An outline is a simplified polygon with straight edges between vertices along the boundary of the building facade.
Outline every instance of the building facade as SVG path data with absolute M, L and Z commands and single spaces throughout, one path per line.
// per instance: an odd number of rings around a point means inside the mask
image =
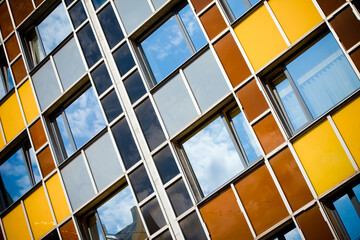
M 50 0 L 0 0 L 0 239 L 16 240 L 39 239 L 51 240 L 160 239 L 360 239 L 360 97 L 360 1 L 356 0 Z

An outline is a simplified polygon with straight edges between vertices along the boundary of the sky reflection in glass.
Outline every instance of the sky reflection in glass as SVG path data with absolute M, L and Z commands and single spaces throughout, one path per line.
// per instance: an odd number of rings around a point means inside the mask
M 225 127 L 222 119 L 219 117 L 187 141 L 183 145 L 188 158 L 203 192 L 204 196 L 208 195 L 242 170 L 245 169 Z
M 69 156 L 73 154 L 75 150 L 72 146 L 70 138 L 68 131 L 67 131 L 64 123 L 64 119 L 62 114 L 60 114 L 56 119 L 56 123 L 60 133 L 63 145 L 65 149 L 67 156 Z
M 360 184 L 356 186 L 351 190 L 353 190 L 355 195 L 359 202 L 360 202 Z
M 302 239 L 296 227 L 286 233 L 284 235 L 285 240 L 300 240 Z
M 29 152 L 30 160 L 31 164 L 32 172 L 34 176 L 35 183 L 39 183 L 37 182 L 41 181 L 41 179 L 40 172 L 38 167 L 37 162 L 35 155 L 35 153 L 32 147 L 28 150 Z
M 63 4 L 61 4 L 46 17 L 38 26 L 39 33 L 43 44 L 46 55 L 47 55 L 58 45 L 69 35 L 72 31 L 69 20 L 67 17 Z
M 79 1 L 69 10 L 69 14 L 70 16 L 75 29 L 81 25 L 87 18 L 87 16 L 81 1 Z
M 250 8 L 260 1 L 261 0 L 226 0 L 226 1 L 228 4 L 235 19 L 239 18 L 241 16 Z

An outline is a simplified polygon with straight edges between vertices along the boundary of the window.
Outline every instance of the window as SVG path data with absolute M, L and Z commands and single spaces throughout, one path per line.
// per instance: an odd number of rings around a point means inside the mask
M 72 31 L 70 23 L 68 18 L 66 12 L 65 8 L 63 4 L 59 4 L 49 15 L 39 23 L 25 34 L 25 38 L 26 46 L 28 49 L 28 56 L 29 64 L 31 69 L 35 67 L 38 63 L 61 43 Z
M 241 16 L 249 9 L 260 1 L 261 0 L 223 0 L 221 1 L 222 3 L 224 8 L 227 13 L 228 17 L 229 17 L 231 22 L 235 21 L 237 19 Z
M 8 66 L 5 56 L 4 52 L 1 49 L 0 52 L 0 99 L 4 97 L 14 86 L 13 80 L 11 74 L 10 69 Z
M 265 239 L 274 240 L 300 240 L 302 239 L 297 228 L 293 225 L 295 224 L 291 224 L 290 226 L 286 226 L 286 227 L 270 237 Z
M 90 87 L 80 96 L 68 105 L 58 111 L 54 115 L 50 117 L 50 122 L 51 128 L 54 138 L 59 161 L 62 162 L 74 153 L 78 149 L 81 147 L 105 127 L 105 122 L 101 110 L 93 89 Z
M 24 141 L 22 145 L 18 147 L 16 151 L 11 153 L 9 157 L 5 158 L 7 159 L 1 163 L 0 168 L 0 185 L 1 199 L 0 210 L 2 211 L 5 209 L 18 199 L 24 194 L 33 186 L 41 180 L 38 166 L 36 162 L 35 154 L 33 149 L 28 141 Z
M 212 120 L 203 127 L 194 135 L 185 140 L 181 145 L 182 152 L 186 159 L 189 172 L 193 172 L 195 176 L 193 176 L 193 185 L 196 186 L 198 200 L 207 196 L 236 175 L 246 168 L 253 162 L 261 156 L 258 146 L 249 128 L 243 115 L 237 107 L 233 107 L 228 111 L 223 110 L 218 114 L 214 116 Z
M 145 38 L 140 44 L 140 48 L 146 60 L 146 64 L 148 73 L 151 77 L 151 86 L 155 85 L 161 81 L 183 63 L 206 44 L 206 40 L 189 5 L 185 5 L 180 11 L 176 12 L 165 22 L 150 35 Z
M 268 86 L 279 109 L 291 133 L 294 133 L 300 130 L 309 123 L 320 116 L 360 87 L 360 82 L 340 48 L 331 33 L 329 33 L 321 39 L 305 50 L 293 60 L 282 66 L 280 70 L 269 81 Z

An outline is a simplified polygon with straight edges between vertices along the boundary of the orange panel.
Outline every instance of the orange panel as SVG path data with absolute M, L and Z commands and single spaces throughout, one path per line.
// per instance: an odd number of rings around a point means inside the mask
M 29 129 L 31 137 L 35 150 L 35 151 L 37 150 L 47 142 L 47 139 L 44 130 L 43 125 L 40 119 L 38 119 Z
M 13 63 L 11 67 L 15 80 L 16 85 L 17 85 L 27 76 L 27 72 L 22 57 L 21 57 Z
M 210 40 L 217 36 L 220 32 L 224 30 L 227 26 L 217 6 L 218 5 L 213 5 L 210 9 L 206 10 L 206 12 L 200 16 L 200 21 L 201 21 Z
M 34 7 L 31 0 L 9 0 L 9 1 L 14 18 L 16 25 L 18 25 L 33 11 Z
M 195 12 L 198 13 L 202 10 L 211 2 L 213 1 L 211 0 L 191 0 L 192 3 L 195 9 Z
M 64 224 L 64 225 L 60 227 L 60 231 L 62 239 L 65 240 L 77 240 L 79 239 L 73 222 L 71 218 L 69 221 Z
M 7 4 L 6 0 L 5 2 L 4 0 L 0 6 L 0 28 L 2 35 L 3 39 L 4 39 L 9 36 L 12 31 L 14 30 L 9 13 Z
M 6 48 L 9 59 L 9 63 L 10 62 L 15 59 L 14 58 L 20 54 L 20 50 L 17 39 L 16 34 L 13 34 L 5 43 Z

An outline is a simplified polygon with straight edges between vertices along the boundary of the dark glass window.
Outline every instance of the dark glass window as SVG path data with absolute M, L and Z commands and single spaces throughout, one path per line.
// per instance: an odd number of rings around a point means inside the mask
M 48 234 L 48 235 L 41 239 L 46 240 L 60 240 L 57 230 L 56 229 L 54 230 Z
M 144 40 L 140 44 L 141 49 L 144 54 L 148 68 L 149 75 L 152 76 L 152 81 L 151 86 L 155 85 L 161 81 L 206 44 L 206 40 L 201 30 L 189 5 L 186 5 L 184 8 L 177 12 Z
M 157 153 L 155 154 L 153 158 L 162 181 L 164 185 L 165 184 L 174 177 L 179 174 L 179 170 L 177 166 L 174 158 L 169 147 L 170 146 L 167 146 L 161 150 Z
M 222 2 L 225 9 L 231 21 L 234 21 L 244 14 L 245 12 L 261 0 L 223 0 Z
M 4 97 L 12 88 L 13 90 L 14 84 L 13 79 L 5 57 L 4 52 L 0 50 L 0 99 Z
M 140 202 L 150 195 L 154 191 L 152 187 L 148 176 L 144 166 L 142 165 L 129 174 L 129 178 L 137 199 L 139 203 Z
M 85 56 L 85 58 L 89 68 L 95 64 L 102 56 L 93 32 L 91 27 L 89 23 L 88 23 L 77 33 L 79 40 L 80 44 Z
M 99 8 L 106 0 L 92 0 L 92 2 L 94 6 L 95 10 Z
M 331 33 L 329 33 L 300 54 L 294 59 L 284 66 L 282 66 L 280 73 L 271 79 L 269 86 L 273 94 L 275 102 L 277 103 L 286 123 L 287 123 L 290 132 L 296 132 L 312 121 L 320 116 L 350 94 L 360 87 L 360 82 L 352 68 Z
M 98 15 L 99 20 L 110 48 L 112 48 L 119 42 L 124 38 L 124 36 L 121 29 L 118 21 L 116 17 L 113 9 L 111 5 L 112 4 L 109 4 L 99 12 Z
M 177 217 L 183 213 L 191 207 L 193 206 L 191 199 L 184 183 L 182 179 L 180 179 L 169 187 L 166 190 L 167 193 L 174 210 Z
M 87 16 L 82 3 L 81 1 L 78 1 L 76 4 L 69 9 L 69 12 L 73 25 L 75 29 L 81 25 L 87 18 Z
M 163 142 L 165 141 L 165 136 L 162 130 L 158 119 L 152 106 L 151 102 L 149 98 L 148 98 L 138 106 L 136 107 L 135 112 L 136 114 L 144 134 L 149 147 L 151 151 L 153 150 Z
M 113 134 L 122 159 L 127 170 L 131 167 L 141 159 L 141 158 L 135 143 L 128 125 L 126 119 L 124 118 L 117 122 L 111 129 Z
M 68 6 L 75 0 L 65 0 L 66 7 L 67 6 Z
M 127 73 L 131 68 L 135 66 L 135 63 L 130 51 L 129 47 L 128 47 L 127 43 L 125 43 L 118 49 L 113 53 L 114 58 L 121 75 L 123 75 Z
M 297 228 L 296 228 L 294 224 L 292 224 L 284 228 L 269 238 L 266 239 L 273 240 L 300 240 L 302 239 Z
M 179 222 L 181 229 L 186 240 L 203 240 L 207 239 L 196 212 L 193 212 Z
M 109 123 L 115 119 L 115 118 L 121 114 L 123 110 L 122 109 L 119 100 L 115 91 L 116 90 L 112 90 L 111 92 L 104 97 L 101 101 L 101 103 L 103 107 L 107 118 Z
M 134 103 L 146 93 L 146 90 L 143 83 L 140 75 L 138 71 L 137 71 L 133 73 L 126 79 L 125 78 L 124 84 L 127 92 L 130 99 L 131 103 Z
M 155 238 L 153 239 L 158 240 L 172 240 L 171 234 L 169 230 L 166 231 L 162 233 L 158 236 Z
M 17 200 L 24 194 L 33 186 L 41 180 L 39 169 L 36 160 L 35 154 L 29 142 L 25 141 L 18 149 L 3 161 L 0 166 L 0 185 L 1 199 L 0 210 L 2 211 L 10 205 Z
M 148 202 L 142 207 L 141 206 L 141 211 L 142 213 L 147 226 L 150 233 L 151 234 L 155 233 L 155 232 L 163 227 L 166 223 L 163 215 L 161 211 L 160 207 L 156 198 L 154 198 Z
M 112 82 L 110 76 L 106 67 L 105 63 L 101 63 L 96 69 L 91 72 L 91 75 L 93 80 L 98 94 L 100 95 L 112 85 Z

